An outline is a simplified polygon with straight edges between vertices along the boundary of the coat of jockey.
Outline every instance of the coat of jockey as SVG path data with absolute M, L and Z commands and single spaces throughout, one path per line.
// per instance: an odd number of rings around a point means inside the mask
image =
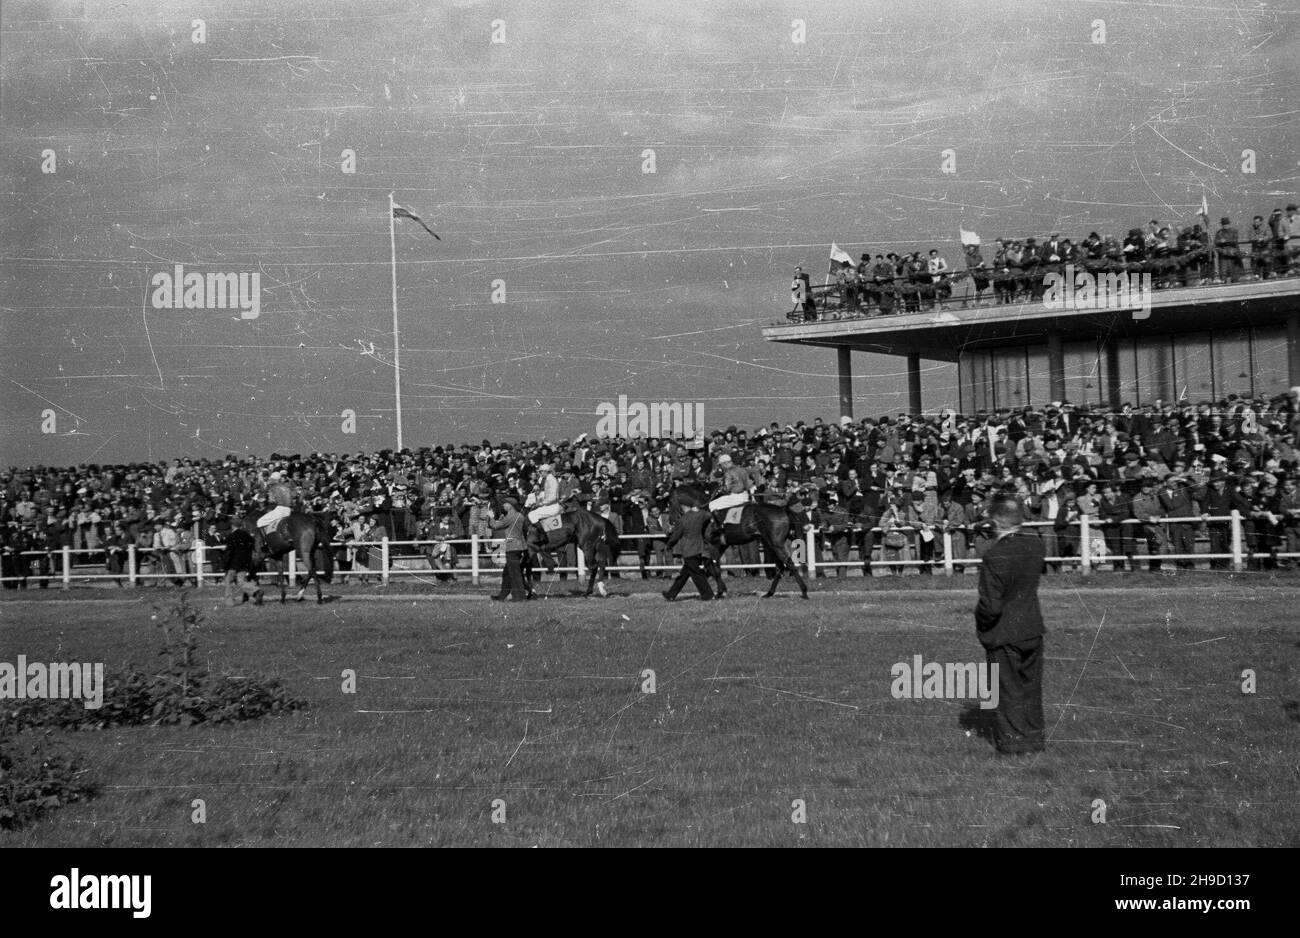
M 278 471 L 273 471 L 270 476 L 265 493 L 267 499 L 273 502 L 274 507 L 257 519 L 257 526 L 266 533 L 270 533 L 280 521 L 291 514 L 295 496 L 293 488 L 283 477 L 282 473 Z
M 720 511 L 749 502 L 751 498 L 750 493 L 754 482 L 749 470 L 741 466 L 734 465 L 732 458 L 728 453 L 722 453 L 717 460 L 717 470 L 723 474 L 723 485 L 726 489 L 727 493 L 710 501 L 708 508 L 712 512 Z
M 559 499 L 559 482 L 553 472 L 553 466 L 549 463 L 545 463 L 538 467 L 541 479 L 542 491 L 536 507 L 529 511 L 527 516 L 530 523 L 535 524 L 546 518 L 561 514 L 562 506 Z

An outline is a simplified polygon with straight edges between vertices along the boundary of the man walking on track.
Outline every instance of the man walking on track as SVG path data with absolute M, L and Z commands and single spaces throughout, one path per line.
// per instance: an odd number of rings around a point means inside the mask
M 248 586 L 252 585 L 254 589 L 253 597 L 256 604 L 261 605 L 263 593 L 257 586 L 255 577 L 256 573 L 253 556 L 255 542 L 252 534 L 236 524 L 227 540 L 223 560 L 224 571 L 223 584 L 226 605 L 231 606 L 236 605 L 231 590 L 231 584 L 239 584 L 243 602 L 247 602 L 249 598 Z M 238 522 L 239 516 L 235 515 L 231 518 Z
M 704 530 L 712 520 L 710 513 L 693 506 L 686 506 L 680 519 L 669 536 L 667 543 L 669 550 L 680 543 L 680 552 L 683 558 L 683 567 L 668 590 L 662 594 L 667 601 L 673 601 L 689 579 L 695 584 L 702 600 L 712 600 L 714 596 L 704 569 L 704 556 L 706 549 Z
M 500 591 L 490 597 L 494 600 L 522 601 L 530 598 L 531 584 L 526 584 L 523 569 L 523 559 L 527 551 L 527 543 L 524 536 L 524 517 L 519 511 L 517 500 L 513 496 L 502 499 L 505 513 L 502 519 L 491 524 L 493 532 L 504 532 L 503 548 L 506 556 L 506 563 Z
M 979 597 L 975 612 L 978 637 L 986 651 L 988 664 L 997 670 L 999 701 L 996 711 L 996 744 L 999 754 L 1009 755 L 1043 751 L 1045 746 L 1042 698 L 1043 636 L 1045 630 L 1038 597 L 1038 585 L 1044 566 L 1044 546 L 1036 535 L 1021 532 L 1022 506 L 1015 496 L 1000 495 L 993 499 L 988 516 L 995 526 L 996 540 L 984 555 L 980 570 Z

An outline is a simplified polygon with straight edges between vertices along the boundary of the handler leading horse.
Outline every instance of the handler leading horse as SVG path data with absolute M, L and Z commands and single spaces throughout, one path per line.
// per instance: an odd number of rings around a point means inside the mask
M 535 523 L 530 521 L 526 536 L 531 554 L 540 557 L 544 566 L 549 570 L 558 566 L 551 553 L 572 542 L 582 551 L 590 570 L 584 596 L 591 597 L 594 588 L 603 596 L 607 595 L 604 580 L 608 566 L 615 563 L 620 549 L 620 538 L 612 522 L 602 516 L 583 508 L 575 508 Z
M 258 553 L 275 563 L 278 584 L 281 592 L 281 603 L 286 602 L 286 585 L 285 568 L 291 551 L 307 565 L 306 577 L 297 593 L 296 601 L 303 601 L 308 582 L 315 582 L 318 604 L 323 602 L 321 581 L 330 582 L 333 574 L 333 555 L 329 547 L 329 534 L 324 525 L 309 515 L 294 511 L 267 534 L 257 527 L 257 517 L 251 514 L 243 519 L 243 528 L 255 537 Z
M 795 578 L 804 599 L 809 599 L 807 585 L 790 557 L 786 543 L 792 531 L 801 529 L 802 520 L 786 507 L 750 501 L 739 506 L 740 514 L 738 523 L 714 525 L 715 530 L 721 527 L 721 534 L 715 536 L 717 546 L 723 551 L 727 547 L 758 541 L 763 545 L 767 556 L 775 562 L 775 575 L 763 598 L 772 598 L 785 570 Z M 702 486 L 694 483 L 682 483 L 673 490 L 671 505 L 673 518 L 679 517 L 683 506 L 692 505 L 707 510 L 711 493 Z

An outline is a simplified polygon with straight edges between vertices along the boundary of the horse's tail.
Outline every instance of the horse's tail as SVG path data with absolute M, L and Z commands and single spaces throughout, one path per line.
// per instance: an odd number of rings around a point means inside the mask
M 614 524 L 608 519 L 603 519 L 605 526 L 605 541 L 608 553 L 607 565 L 612 567 L 616 565 L 621 547 L 621 538 Z
M 315 554 L 319 555 L 319 564 L 316 568 L 320 573 L 320 578 L 326 583 L 331 583 L 334 570 L 334 558 L 330 543 L 329 530 L 324 526 L 318 525 L 316 529 Z M 314 565 L 317 561 L 317 557 L 311 558 Z

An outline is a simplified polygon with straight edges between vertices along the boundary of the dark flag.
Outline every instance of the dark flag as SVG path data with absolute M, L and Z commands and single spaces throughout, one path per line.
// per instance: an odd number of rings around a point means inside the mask
M 408 218 L 418 223 L 431 235 L 437 240 L 441 240 L 439 236 L 428 227 L 416 214 L 405 208 L 394 204 L 393 211 L 394 218 Z

